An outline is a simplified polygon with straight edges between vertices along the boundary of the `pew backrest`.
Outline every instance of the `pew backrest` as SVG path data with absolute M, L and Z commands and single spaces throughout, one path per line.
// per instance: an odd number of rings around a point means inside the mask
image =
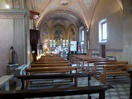
M 31 64 L 31 68 L 36 67 L 67 67 L 65 66 L 70 67 L 71 67 L 72 64 L 70 63 L 60 63 L 56 64 Z
M 40 73 L 53 72 L 57 73 L 58 72 L 73 72 L 71 71 L 75 70 L 77 74 L 78 67 L 76 66 L 72 67 L 68 67 L 66 66 L 64 67 L 43 67 L 31 68 L 27 68 L 26 71 L 27 75 L 29 73 Z
M 43 61 L 38 61 L 31 63 L 34 64 L 51 64 L 64 63 L 71 63 L 68 61 L 62 60 L 58 61 L 54 60 L 56 61 L 52 61 L 48 60 L 47 61 L 45 60 Z
M 120 65 L 107 65 L 103 66 L 103 72 L 100 73 L 100 79 L 101 83 L 105 84 L 106 82 L 106 76 L 109 75 L 113 75 L 116 76 L 114 75 L 118 76 L 122 76 L 123 75 L 128 76 L 129 75 L 127 71 L 127 69 L 132 68 L 132 65 L 122 64 L 118 64 Z
M 97 68 L 99 68 L 106 65 L 106 66 L 110 65 L 114 65 L 112 66 L 117 65 L 125 65 L 129 63 L 126 61 L 121 61 L 117 62 L 111 61 L 112 62 L 108 61 L 106 62 L 95 62 L 94 65 L 94 70 L 92 71 L 96 72 L 97 70 Z
M 74 78 L 74 83 L 75 81 L 74 85 L 77 86 L 78 85 L 77 82 L 78 84 L 77 78 L 80 77 L 87 77 L 88 79 L 88 86 L 90 86 L 91 75 L 92 76 L 95 74 L 93 73 L 88 73 L 90 74 L 84 73 L 67 73 L 65 74 L 48 74 L 44 75 L 46 74 L 36 75 L 26 75 L 14 76 L 17 77 L 19 79 L 21 79 L 21 85 L 22 83 L 21 89 L 24 89 L 24 83 L 26 80 L 37 79 L 61 79 L 70 78 Z

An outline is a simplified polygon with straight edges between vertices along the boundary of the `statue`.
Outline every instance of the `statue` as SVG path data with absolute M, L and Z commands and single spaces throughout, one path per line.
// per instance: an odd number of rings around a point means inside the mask
M 15 62 L 15 51 L 13 47 L 12 45 L 9 51 L 9 64 L 14 64 Z

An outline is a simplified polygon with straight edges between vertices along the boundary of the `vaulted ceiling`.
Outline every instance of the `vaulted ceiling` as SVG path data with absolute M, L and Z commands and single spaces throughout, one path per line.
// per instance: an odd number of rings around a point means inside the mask
M 51 27 L 52 27 L 57 24 L 62 24 L 62 23 L 66 25 L 64 26 L 68 26 L 69 24 L 73 24 L 77 26 L 78 26 L 80 22 L 81 23 L 88 29 L 92 18 L 95 7 L 99 0 L 31 0 L 31 9 L 35 11 L 38 11 L 40 14 L 40 18 L 36 20 L 36 26 L 37 28 L 41 28 L 46 24 L 47 24 Z M 122 4 L 121 0 L 117 0 L 117 1 L 120 5 L 122 8 Z

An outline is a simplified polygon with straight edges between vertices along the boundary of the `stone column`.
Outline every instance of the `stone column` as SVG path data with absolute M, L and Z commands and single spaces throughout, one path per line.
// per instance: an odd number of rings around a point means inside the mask
M 27 54 L 26 59 L 27 60 L 26 63 L 29 64 L 31 63 L 31 58 L 30 60 L 31 56 L 31 51 L 30 38 L 30 27 L 29 29 L 30 16 L 28 15 L 30 15 L 29 11 L 30 7 L 29 9 L 30 6 L 29 6 L 31 2 L 30 0 L 23 0 L 23 2 L 24 8 L 28 10 L 27 13 L 25 20 L 25 26 L 26 36 L 26 40 L 25 38 L 26 42 L 26 56 Z
M 26 41 L 25 30 L 24 23 L 24 19 L 14 19 L 14 41 L 13 45 L 14 43 L 14 48 L 16 52 L 16 58 L 17 56 L 16 60 L 17 59 L 16 61 L 20 64 L 22 64 L 26 63 L 26 57 L 25 56 L 26 52 L 24 51 L 26 51 L 25 46 L 26 48 Z
M 1 11 L 0 9 L 0 14 L 1 30 L 0 28 L 1 32 L 1 46 L 0 44 L 1 49 L 0 51 L 2 55 L 4 55 L 0 61 L 1 66 L 0 67 L 0 71 L 1 69 L 0 75 L 4 75 L 6 73 L 6 66 L 9 62 L 9 58 L 8 60 L 9 54 L 9 50 L 11 46 L 13 46 L 15 51 L 17 55 L 16 56 L 17 62 L 18 64 L 22 64 L 26 63 L 26 42 L 25 38 L 26 40 L 25 22 L 26 17 L 25 17 L 27 13 L 27 10 L 19 9 L 13 9 L 5 10 L 7 9 L 2 9 Z M 3 60 L 4 58 L 4 62 Z M 5 70 L 5 73 L 4 72 Z

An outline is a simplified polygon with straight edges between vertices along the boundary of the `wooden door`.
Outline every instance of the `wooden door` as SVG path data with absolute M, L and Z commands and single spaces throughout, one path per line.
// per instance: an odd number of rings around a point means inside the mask
M 102 58 L 106 58 L 106 47 L 104 43 L 102 46 L 101 44 L 101 54 Z
M 38 47 L 36 46 L 38 46 L 38 42 L 40 37 L 38 36 L 40 36 L 39 31 L 40 30 L 36 30 L 30 29 L 30 41 L 31 47 L 33 58 L 34 61 L 36 61 L 37 53 L 38 55 L 37 51 Z

